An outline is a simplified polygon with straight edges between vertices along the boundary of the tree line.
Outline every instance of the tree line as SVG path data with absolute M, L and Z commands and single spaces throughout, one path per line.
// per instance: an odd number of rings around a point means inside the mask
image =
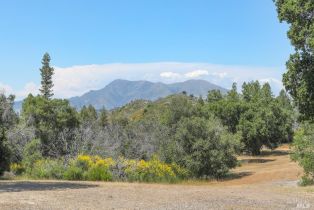
M 208 177 L 221 178 L 227 175 L 230 169 L 237 165 L 236 156 L 241 153 L 259 155 L 263 147 L 274 149 L 281 143 L 292 141 L 295 113 L 290 99 L 285 91 L 281 91 L 278 97 L 274 96 L 268 83 L 262 85 L 257 80 L 243 84 L 240 94 L 237 89 L 237 85 L 233 84 L 232 88 L 226 95 L 217 90 L 209 91 L 207 97 L 197 97 L 184 93 L 170 96 L 153 102 L 149 102 L 140 100 L 132 102 L 119 109 L 109 111 L 105 109 L 97 110 L 92 106 L 84 106 L 81 110 L 77 110 L 69 104 L 69 100 L 53 98 L 52 84 L 53 69 L 50 65 L 50 55 L 44 54 L 42 61 L 41 75 L 42 79 L 40 95 L 36 96 L 30 95 L 24 100 L 21 113 L 17 115 L 13 109 L 14 96 L 5 97 L 2 93 L 1 108 L 2 122 L 1 149 L 2 171 L 9 170 L 9 163 L 22 163 L 26 171 L 31 171 L 36 161 L 48 159 L 61 160 L 64 165 L 68 165 L 70 161 L 82 154 L 107 158 L 112 158 L 116 160 L 120 158 L 149 161 L 154 157 L 167 164 L 175 164 L 189 171 L 190 177 Z
M 67 100 L 53 99 L 52 83 L 53 69 L 50 65 L 50 55 L 44 54 L 41 71 L 42 81 L 41 95 L 37 96 L 29 95 L 24 101 L 20 116 L 13 111 L 14 96 L 0 95 L 0 173 L 10 169 L 10 163 L 20 164 L 24 171 L 32 171 L 36 164 L 43 167 L 43 171 L 47 169 L 46 165 L 57 168 L 53 174 L 66 174 L 59 177 L 82 177 L 78 172 L 84 170 L 86 164 L 93 165 L 85 177 L 92 177 L 96 174 L 105 174 L 107 179 L 107 170 L 102 167 L 113 167 L 111 173 L 124 177 L 122 172 L 129 171 L 127 166 L 140 166 L 129 177 L 136 177 L 140 180 L 150 180 L 158 167 L 170 169 L 163 174 L 172 174 L 176 171 L 188 171 L 189 177 L 209 177 L 220 178 L 226 176 L 231 168 L 237 165 L 236 155 L 243 153 L 259 155 L 264 147 L 273 149 L 282 143 L 292 143 L 292 159 L 298 162 L 304 169 L 302 184 L 314 184 L 314 136 L 313 132 L 314 110 L 314 0 L 274 0 L 280 22 L 285 21 L 290 25 L 288 36 L 295 50 L 286 63 L 287 71 L 283 76 L 283 82 L 287 93 L 283 89 L 277 97 L 273 95 L 269 84 L 261 84 L 257 81 L 244 83 L 239 92 L 235 83 L 227 94 L 223 94 L 216 90 L 210 91 L 206 97 L 189 96 L 185 93 L 170 96 L 154 102 L 136 101 L 116 110 L 96 110 L 91 106 L 78 110 L 70 106 Z M 116 160 L 114 165 L 108 158 L 112 158 Z M 145 175 L 141 172 L 143 168 L 147 169 Z M 126 170 L 120 170 L 122 165 L 126 166 Z M 63 169 L 54 166 L 64 165 Z M 82 153 L 93 157 L 82 156 Z

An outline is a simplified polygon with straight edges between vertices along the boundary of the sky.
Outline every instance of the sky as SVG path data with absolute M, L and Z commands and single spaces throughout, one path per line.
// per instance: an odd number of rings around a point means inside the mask
M 293 49 L 286 35 L 289 26 L 284 23 L 279 23 L 274 4 L 272 0 L 239 0 L 235 1 L 225 0 L 124 0 L 56 0 L 52 1 L 44 0 L 12 0 L 8 1 L 0 1 L 0 89 L 9 94 L 15 94 L 18 99 L 22 99 L 30 93 L 37 94 L 40 86 L 40 75 L 41 59 L 44 53 L 48 52 L 52 58 L 51 63 L 55 70 L 54 81 L 55 85 L 54 90 L 56 97 L 66 98 L 79 95 L 94 89 L 100 89 L 115 79 L 144 80 L 169 83 L 183 81 L 189 79 L 204 79 L 227 88 L 231 87 L 232 82 L 237 82 L 240 86 L 243 81 L 257 80 L 270 83 L 275 92 L 282 88 L 281 78 L 285 70 L 285 63 Z

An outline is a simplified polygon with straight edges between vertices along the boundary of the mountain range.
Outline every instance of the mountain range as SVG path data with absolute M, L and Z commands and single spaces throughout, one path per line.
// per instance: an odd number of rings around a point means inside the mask
M 204 80 L 189 80 L 182 82 L 167 84 L 159 82 L 139 81 L 131 81 L 119 79 L 113 81 L 102 89 L 90 91 L 80 96 L 69 98 L 70 104 L 78 109 L 82 108 L 85 105 L 93 105 L 96 109 L 100 109 L 104 107 L 109 110 L 122 106 L 134 100 L 138 99 L 149 100 L 153 101 L 173 94 L 181 93 L 184 91 L 188 94 L 192 94 L 195 96 L 207 96 L 208 91 L 214 89 L 219 90 L 223 93 L 226 93 L 228 90 L 219 86 Z M 22 106 L 22 101 L 17 101 L 14 106 L 16 111 L 20 111 Z
M 152 100 L 152 101 L 169 95 L 174 94 L 180 93 L 184 91 L 188 94 L 192 94 L 195 96 L 206 96 L 209 90 L 217 89 L 224 93 L 228 90 L 204 80 L 188 80 L 184 82 L 175 83 L 169 84 L 158 82 L 157 83 L 146 81 L 132 81 L 117 79 L 119 80 L 115 80 L 102 89 L 98 90 L 90 91 L 78 97 L 69 98 L 70 104 L 79 109 L 85 105 L 93 105 L 96 109 L 100 109 L 104 107 L 107 109 L 111 109 L 115 108 L 120 107 L 132 101 L 137 99 Z

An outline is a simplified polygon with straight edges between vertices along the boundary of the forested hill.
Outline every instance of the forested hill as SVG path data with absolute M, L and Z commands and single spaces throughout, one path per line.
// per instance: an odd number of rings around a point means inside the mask
M 115 108 L 120 107 L 132 101 L 137 99 L 150 100 L 154 100 L 173 94 L 180 93 L 184 91 L 188 94 L 192 94 L 196 96 L 206 96 L 209 90 L 213 90 L 214 89 L 219 90 L 223 93 L 227 92 L 227 90 L 221 87 L 204 80 L 189 80 L 184 82 L 169 84 L 159 83 L 161 82 L 155 83 L 147 81 L 133 81 L 123 80 L 119 79 L 114 81 L 109 84 L 104 88 L 99 90 L 91 91 L 79 97 L 74 97 L 69 99 L 71 104 L 72 105 L 77 108 L 81 108 L 85 105 L 93 105 L 96 109 L 100 109 L 104 107 L 107 109 L 111 109 Z

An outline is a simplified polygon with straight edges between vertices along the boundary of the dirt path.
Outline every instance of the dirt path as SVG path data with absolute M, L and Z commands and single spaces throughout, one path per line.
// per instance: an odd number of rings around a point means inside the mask
M 145 209 L 260 209 L 314 209 L 314 187 L 297 187 L 296 183 L 298 178 L 301 174 L 301 170 L 295 163 L 291 162 L 285 148 L 282 148 L 274 153 L 268 154 L 257 158 L 247 157 L 240 157 L 243 163 L 242 166 L 234 170 L 235 175 L 232 179 L 221 182 L 188 182 L 174 185 L 158 184 L 120 183 L 88 182 L 33 181 L 0 181 L 0 209 L 19 209 L 23 210 L 32 209 Z

